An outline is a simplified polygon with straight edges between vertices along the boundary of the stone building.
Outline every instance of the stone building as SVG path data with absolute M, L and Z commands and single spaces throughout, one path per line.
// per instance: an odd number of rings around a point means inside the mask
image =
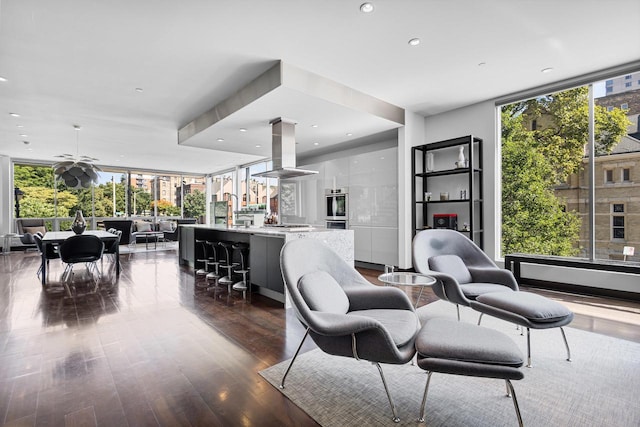
M 623 259 L 623 248 L 627 246 L 634 247 L 636 254 L 626 260 L 640 261 L 640 186 L 640 135 L 638 126 L 640 111 L 640 89 L 596 99 L 596 104 L 611 108 L 622 108 L 627 112 L 627 116 L 631 123 L 628 129 L 628 133 L 609 155 L 596 156 L 595 162 L 595 257 L 601 259 Z M 585 157 L 582 171 L 571 176 L 566 185 L 560 186 L 556 189 L 556 195 L 566 201 L 567 211 L 575 211 L 580 215 L 582 222 L 581 233 L 579 245 L 581 249 L 580 256 L 587 256 L 589 223 L 588 204 L 588 165 L 589 159 Z

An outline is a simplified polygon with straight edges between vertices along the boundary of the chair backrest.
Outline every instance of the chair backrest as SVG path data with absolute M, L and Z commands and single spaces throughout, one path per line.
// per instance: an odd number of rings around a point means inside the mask
M 309 318 L 312 314 L 310 310 L 323 311 L 334 302 L 336 304 L 330 311 L 337 312 L 345 312 L 348 308 L 348 301 L 345 309 L 344 289 L 361 286 L 375 286 L 362 277 L 358 271 L 320 240 L 309 238 L 304 238 L 287 242 L 282 248 L 280 262 L 283 279 L 294 309 L 298 317 L 305 325 L 309 325 Z M 326 286 L 324 295 L 320 295 L 323 291 L 319 288 L 321 280 Z
M 117 249 L 120 244 L 120 242 L 122 234 L 122 230 L 118 230 L 114 228 L 112 228 L 107 231 L 116 236 L 118 238 L 114 240 L 109 242 L 105 245 L 104 253 L 110 253 L 108 254 L 116 253 Z
M 114 219 L 114 220 L 103 220 L 104 227 L 108 230 L 112 228 L 123 231 L 120 240 L 120 244 L 125 245 L 129 244 L 131 240 L 131 234 L 133 231 L 133 220 Z
M 35 232 L 39 231 L 39 228 L 45 228 L 45 223 L 44 219 L 34 218 L 30 218 L 24 219 L 20 218 L 16 220 L 17 230 L 18 234 L 24 234 L 28 232 L 31 234 L 35 234 Z M 31 233 L 30 228 L 32 231 L 32 227 L 37 229 Z
M 40 233 L 37 233 L 33 235 L 34 240 L 36 244 L 36 246 L 39 252 L 42 254 L 43 252 L 42 237 Z
M 475 267 L 498 268 L 496 264 L 472 241 L 467 237 L 458 231 L 445 229 L 431 229 L 418 232 L 413 240 L 413 266 L 416 271 L 422 273 L 427 273 L 430 271 L 440 271 L 450 274 L 448 271 L 436 270 L 436 265 L 439 264 L 444 268 L 450 267 L 456 269 L 461 264 L 452 257 L 439 258 L 444 255 L 452 255 L 457 257 L 462 261 L 462 265 L 466 267 Z M 460 275 L 465 275 L 464 270 Z
M 104 244 L 99 237 L 92 235 L 82 234 L 69 237 L 60 245 L 59 253 L 62 261 L 66 263 L 85 262 L 91 262 L 99 260 L 102 256 L 104 249 Z

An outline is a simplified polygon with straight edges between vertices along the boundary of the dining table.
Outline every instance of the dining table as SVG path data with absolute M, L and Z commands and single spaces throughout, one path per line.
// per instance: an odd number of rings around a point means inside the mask
M 46 286 L 47 268 L 47 263 L 45 257 L 48 245 L 58 245 L 64 242 L 69 237 L 76 235 L 76 233 L 72 231 L 47 231 L 42 239 L 42 276 L 41 278 L 43 287 Z M 102 230 L 86 230 L 81 234 L 98 236 L 105 244 L 105 246 L 117 240 L 118 236 L 112 233 Z M 115 261 L 116 269 L 116 276 L 119 276 L 120 272 L 119 245 L 116 245 Z

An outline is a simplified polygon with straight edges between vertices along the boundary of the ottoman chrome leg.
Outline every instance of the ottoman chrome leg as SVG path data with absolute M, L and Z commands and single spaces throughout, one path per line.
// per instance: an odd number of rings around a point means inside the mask
M 527 333 L 527 363 L 526 367 L 528 368 L 532 368 L 531 359 L 531 354 L 530 335 L 530 328 L 527 327 L 526 329 Z
M 424 416 L 426 403 L 427 395 L 431 377 L 432 373 L 433 372 L 429 371 L 428 372 L 427 380 L 425 388 L 421 405 L 420 414 L 418 421 L 418 422 L 423 423 L 425 422 Z
M 506 383 L 509 389 L 510 389 L 511 395 L 516 413 L 518 419 L 519 427 L 523 427 L 523 423 L 519 407 L 517 400 L 515 391 L 509 379 L 506 379 Z
M 563 328 L 564 327 L 560 327 L 560 331 L 561 331 L 564 342 L 567 352 L 567 361 L 571 361 L 571 355 L 570 350 L 566 336 L 565 332 Z

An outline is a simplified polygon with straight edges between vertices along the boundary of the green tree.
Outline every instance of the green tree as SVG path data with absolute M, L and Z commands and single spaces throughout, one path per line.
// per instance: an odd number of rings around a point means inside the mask
M 581 224 L 576 212 L 565 212 L 565 202 L 556 197 L 554 190 L 557 185 L 565 181 L 570 174 L 580 171 L 585 153 L 584 148 L 588 140 L 588 89 L 584 87 L 502 107 L 502 250 L 504 254 L 518 252 L 567 256 L 576 255 L 578 250 L 575 244 L 578 240 Z M 596 154 L 609 153 L 626 133 L 628 121 L 624 112 L 619 109 L 609 111 L 597 105 L 595 111 Z M 534 120 L 538 123 L 535 130 L 528 130 L 527 124 Z
M 132 211 L 135 207 L 135 215 L 142 215 L 145 211 L 149 211 L 151 208 L 152 195 L 142 189 L 136 188 L 132 188 L 133 195 L 132 198 L 134 201 L 134 206 L 132 206 Z
M 537 149 L 548 159 L 553 168 L 552 172 L 557 183 L 564 182 L 570 174 L 578 172 L 582 164 L 582 159 L 585 153 L 584 148 L 589 139 L 588 128 L 589 115 L 588 100 L 588 87 L 584 87 L 563 91 L 538 98 L 513 104 L 506 109 L 513 117 L 522 115 L 526 123 L 535 120 L 538 124 L 537 129 L 532 131 L 533 137 L 532 144 Z M 616 108 L 610 111 L 596 104 L 594 109 L 595 121 L 595 127 L 596 155 L 608 154 L 626 133 L 627 127 L 630 123 L 623 110 Z
M 185 195 L 184 200 L 184 216 L 191 218 L 199 218 L 205 215 L 206 211 L 206 198 L 204 193 L 198 190 L 194 190 L 193 192 Z
M 53 169 L 49 166 L 39 166 L 15 165 L 14 170 L 14 185 L 22 189 L 22 187 L 38 187 L 53 188 L 54 178 Z
M 567 256 L 575 255 L 578 251 L 572 244 L 578 239 L 580 228 L 580 219 L 574 212 L 565 212 L 562 201 L 557 198 L 553 191 L 553 166 L 544 155 L 535 149 L 533 140 L 529 136 L 526 140 L 505 138 L 502 145 L 502 177 L 502 249 L 503 253 L 514 253 L 519 252 Z

